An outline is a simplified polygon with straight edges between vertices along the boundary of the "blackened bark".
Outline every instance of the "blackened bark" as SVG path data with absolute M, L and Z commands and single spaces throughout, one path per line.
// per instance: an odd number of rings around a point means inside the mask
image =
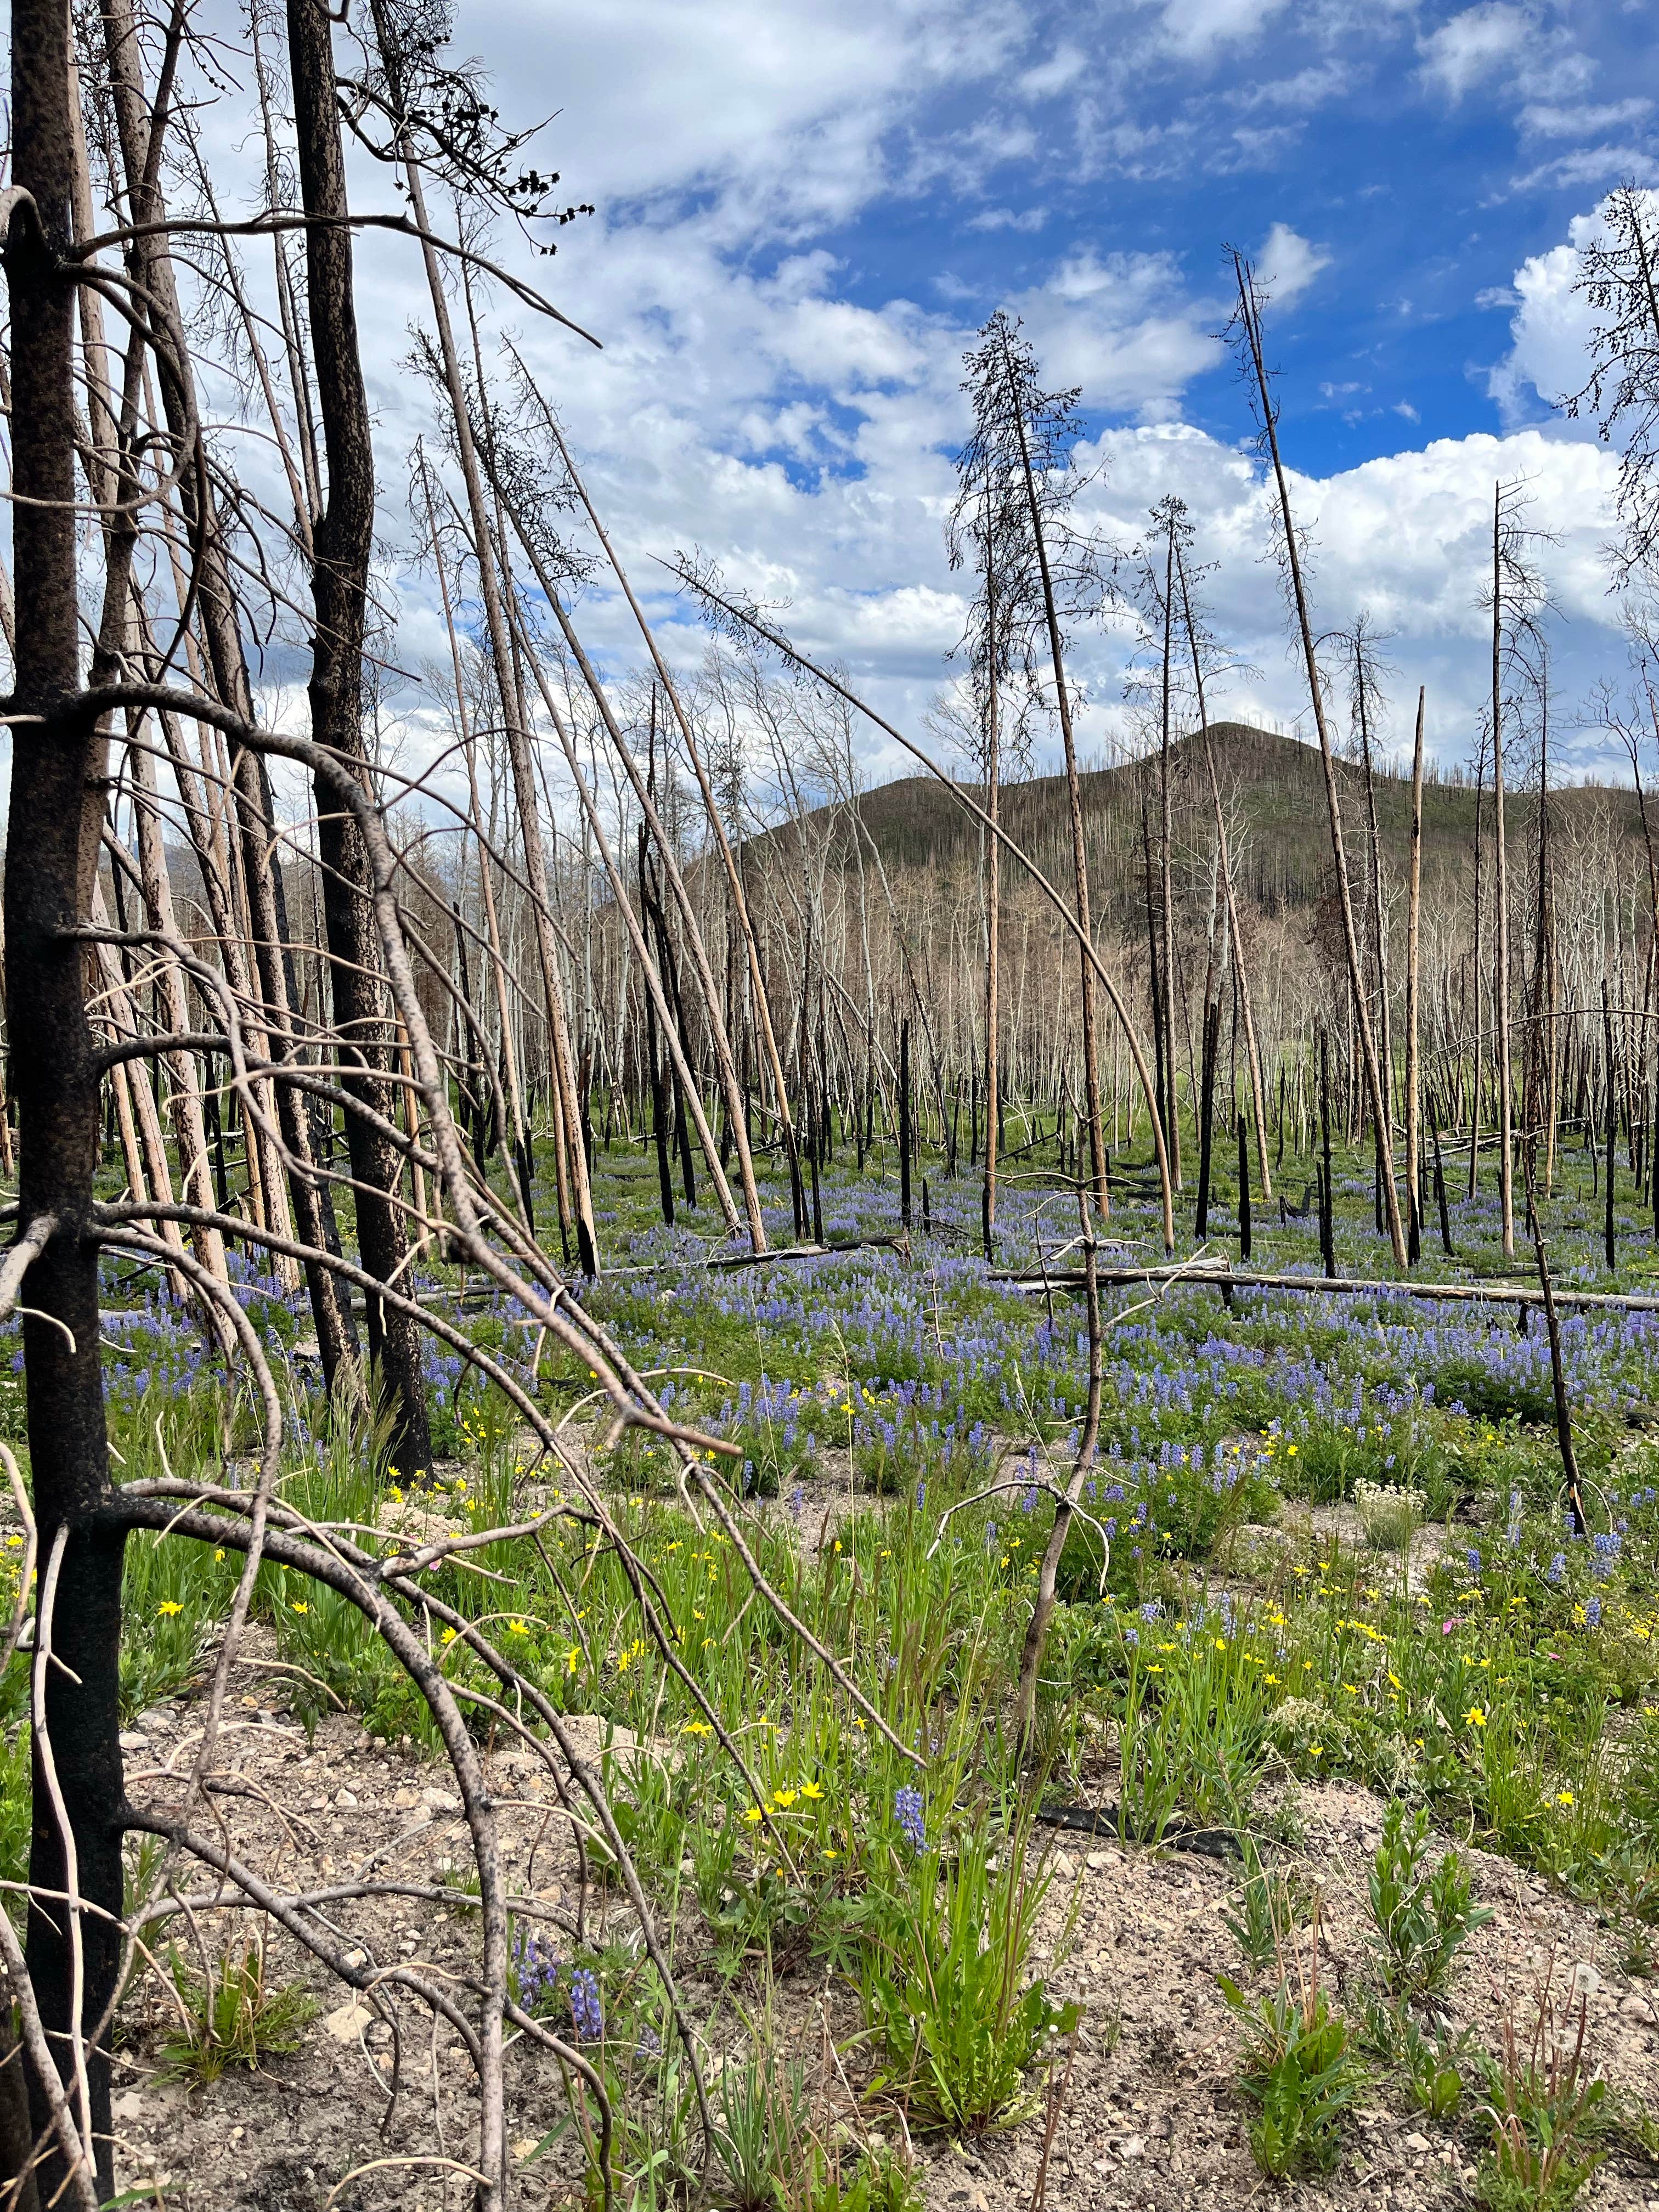
M 287 0 L 297 169 L 305 212 L 308 309 L 328 475 L 326 503 L 313 528 L 313 662 L 308 690 L 313 739 L 367 771 L 362 739 L 362 659 L 374 507 L 373 448 L 356 323 L 352 259 L 329 12 L 318 0 Z M 377 974 L 380 961 L 369 897 L 370 869 L 360 831 L 330 787 L 316 786 L 333 1009 L 344 1086 L 386 1120 L 401 1119 L 391 1092 L 392 1038 Z M 407 1254 L 404 1223 L 392 1200 L 401 1165 L 397 1150 L 356 1115 L 347 1115 L 347 1136 L 354 1178 L 358 1239 L 365 1267 L 384 1281 L 397 1276 Z M 371 1294 L 367 1302 L 368 1345 L 391 1390 L 397 1419 L 392 1454 L 398 1467 L 411 1474 L 428 1468 L 431 1457 L 416 1324 Z
M 1320 1230 L 1322 1255 L 1326 1277 L 1334 1279 L 1337 1273 L 1334 1243 L 1334 1202 L 1328 1037 L 1322 1026 L 1319 1044 L 1319 1066 L 1321 1135 L 1321 1196 Z
M 45 1695 L 47 1729 L 71 1829 L 79 1894 L 99 1915 L 30 1904 L 26 1942 L 29 1974 L 62 2075 L 72 2081 L 73 1938 L 78 1932 L 84 1963 L 82 2023 L 97 2021 L 111 2002 L 118 1965 L 124 1784 L 118 1738 L 122 1539 L 90 1532 L 110 1493 L 99 1338 L 98 1261 L 90 1218 L 100 1134 L 98 1072 L 86 1008 L 82 947 L 75 932 L 89 911 L 104 806 L 104 737 L 63 712 L 78 689 L 73 289 L 60 272 L 70 239 L 73 137 L 68 12 L 58 0 L 13 0 L 11 63 L 14 181 L 33 202 L 14 213 L 4 252 L 11 317 L 14 574 L 16 599 L 15 728 L 4 895 L 9 1059 L 20 1118 L 19 1223 L 52 1214 L 57 1226 L 27 1276 L 24 1346 L 28 1447 L 43 1565 L 65 1531 Z M 65 1891 L 69 1857 L 45 1787 L 36 1741 L 29 1875 L 35 1896 Z M 112 2194 L 108 2058 L 96 2048 L 87 2055 L 99 2194 Z M 44 2201 L 62 2197 L 67 2176 L 55 2136 L 35 2179 Z M 40 2081 L 29 2081 L 31 2127 L 50 2136 L 50 2112 Z
M 1194 1235 L 1201 1241 L 1207 1234 L 1212 1169 L 1214 1090 L 1218 1054 L 1220 1006 L 1218 1000 L 1211 999 L 1206 1009 L 1200 1082 L 1200 1167 Z
M 1249 1260 L 1252 1255 L 1252 1220 L 1249 1157 L 1245 1120 L 1242 1115 L 1237 1117 L 1238 1171 L 1238 1218 L 1241 1259 Z
M 1443 1245 L 1447 1256 L 1455 1256 L 1437 1120 L 1431 1113 L 1431 1127 L 1434 1160 L 1434 1188 Z
M 912 1147 L 909 1022 L 906 1019 L 901 1023 L 899 1069 L 898 1133 L 902 1227 L 908 1231 L 911 1225 L 912 1212 L 911 1183 L 911 1154 Z

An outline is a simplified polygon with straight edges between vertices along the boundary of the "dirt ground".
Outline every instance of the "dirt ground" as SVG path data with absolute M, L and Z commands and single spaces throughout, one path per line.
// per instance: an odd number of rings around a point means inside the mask
M 1238 1876 L 1235 1863 L 1183 1851 L 1142 1853 L 1061 1835 L 1038 1945 L 1053 1992 L 1086 2007 L 1074 2069 L 1052 2139 L 1046 2203 L 1084 2212 L 1179 2212 L 1276 2201 L 1292 2206 L 1436 2208 L 1468 2203 L 1480 2132 L 1473 2121 L 1450 2134 L 1384 2104 L 1380 2092 L 1363 2103 L 1340 2169 L 1322 2184 L 1267 2185 L 1251 2162 L 1237 2076 L 1240 2035 L 1215 1984 L 1218 1971 L 1237 1971 L 1237 1947 L 1220 1918 Z M 184 2212 L 321 2212 L 344 2175 L 371 2167 L 332 2200 L 342 2206 L 459 2212 L 469 2186 L 453 2167 L 374 2165 L 374 2160 L 471 2157 L 477 2105 L 459 2041 L 412 2002 L 402 2004 L 400 2064 L 387 2027 L 281 1936 L 271 1945 L 272 1975 L 304 1978 L 319 2003 L 297 2052 L 200 2088 L 167 2080 L 157 2065 L 167 2002 L 153 1975 L 125 2009 L 115 2103 L 120 2184 Z M 232 1789 L 212 1806 L 238 1856 L 291 1889 L 362 1877 L 431 1883 L 465 1861 L 466 1837 L 445 1770 L 371 1740 L 353 1718 L 336 1714 L 309 1740 L 252 1666 L 239 1680 L 223 1761 Z M 1625 1978 L 1597 1917 L 1503 1860 L 1470 1852 L 1478 1895 L 1495 1916 L 1468 1943 L 1455 1981 L 1453 2014 L 1495 2051 L 1506 2007 L 1524 2004 L 1543 1962 L 1594 1969 L 1589 2022 L 1595 2060 L 1620 2092 L 1651 2105 L 1659 2087 L 1659 1985 Z M 1302 1789 L 1306 1875 L 1323 1888 L 1322 1976 L 1340 2001 L 1361 1969 L 1364 1856 L 1379 1838 L 1382 1803 L 1368 1791 L 1334 1783 Z M 575 1868 L 538 1762 L 518 1750 L 489 1759 L 511 1885 L 547 1914 L 554 1939 L 574 1926 Z M 438 1980 L 462 1972 L 479 1942 L 476 1915 L 385 1897 L 341 1906 L 336 1923 L 354 1964 L 409 1962 Z M 1045 2128 L 1042 2116 L 972 2148 L 920 2145 L 928 2212 L 1024 2212 L 1031 2203 Z M 520 2044 L 507 2060 L 515 2205 L 557 2205 L 574 2196 L 577 2168 L 563 2146 L 531 2164 L 525 2156 L 566 2111 L 562 2086 L 551 2060 Z M 187 1765 L 198 1717 L 186 1705 L 148 1714 L 126 1741 L 133 1793 L 166 1792 L 161 1771 Z M 858 2023 L 817 1969 L 787 1978 L 777 2001 L 809 2053 Z M 1659 2172 L 1616 2154 L 1583 2199 L 1610 2212 L 1659 2211 Z M 638 1928 L 614 1893 L 591 1893 L 590 1926 L 623 1941 Z M 694 2016 L 712 2005 L 715 1984 L 690 1970 L 682 1984 Z

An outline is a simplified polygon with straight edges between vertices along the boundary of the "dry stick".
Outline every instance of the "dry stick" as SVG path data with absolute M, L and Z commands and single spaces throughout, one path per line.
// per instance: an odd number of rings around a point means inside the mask
M 1609 1273 L 1616 1270 L 1615 1218 L 1614 1206 L 1617 1159 L 1617 1092 L 1614 1077 L 1613 1033 L 1606 975 L 1601 982 L 1606 1091 L 1606 1179 L 1604 1229 L 1604 1254 Z
M 1551 1358 L 1553 1389 L 1559 1443 L 1576 1532 L 1582 1535 L 1587 1528 L 1573 1437 L 1569 1401 L 1557 1314 L 1557 1307 L 1533 1183 L 1532 1163 L 1529 1152 L 1527 1158 L 1528 1209 L 1533 1227 L 1535 1260 L 1542 1297 Z
M 1370 738 L 1370 719 L 1367 708 L 1365 626 L 1362 617 L 1354 631 L 1354 686 L 1359 729 L 1366 806 L 1370 917 L 1378 1002 L 1379 1051 L 1383 1097 L 1389 1105 L 1389 1120 L 1376 1131 L 1376 1176 L 1379 1181 L 1384 1170 L 1392 1177 L 1394 1053 L 1382 884 L 1382 850 L 1376 810 L 1376 779 Z
M 1162 1010 L 1164 1075 L 1164 1108 L 1173 1178 L 1179 1187 L 1182 1177 L 1181 1145 L 1173 1042 L 1175 1023 L 1175 933 L 1172 871 L 1173 848 L 1170 780 L 1172 643 L 1175 574 L 1178 554 L 1178 526 L 1174 509 L 1166 510 L 1166 574 L 1163 595 L 1164 629 L 1161 660 L 1161 714 L 1159 760 L 1160 830 L 1160 870 L 1163 940 L 1163 973 L 1151 979 Z M 1196 673 L 1199 663 L 1197 641 L 1192 635 L 1183 570 L 1181 579 L 1184 609 Z M 1200 727 L 1206 721 L 1200 678 L 1198 708 Z
M 63 1850 L 70 1952 L 70 2035 L 80 2139 L 89 2148 L 94 2139 L 83 2009 L 85 1996 L 85 1955 L 77 1841 L 59 1780 L 47 1723 L 46 1690 L 57 1585 L 70 1530 L 65 1521 L 58 1526 L 40 1590 L 31 1674 L 31 1713 L 34 1762 L 58 1826 Z
M 1422 818 L 1425 687 L 1419 687 L 1414 734 L 1410 831 L 1406 1006 L 1405 1119 L 1406 1177 L 1409 1217 L 1409 1257 L 1413 1266 L 1420 1260 L 1421 1233 L 1419 1058 L 1419 981 Z
M 1491 705 L 1495 835 L 1495 929 L 1496 1012 L 1500 1142 L 1500 1197 L 1503 1253 L 1507 1259 L 1514 1254 L 1513 1156 L 1513 1110 L 1506 842 L 1502 726 L 1502 483 L 1494 486 L 1492 538 L 1493 585 Z
M 720 990 L 711 969 L 690 894 L 647 783 L 611 709 L 608 696 L 571 622 L 556 584 L 528 533 L 521 532 L 533 570 L 598 708 L 614 749 L 621 761 L 656 844 L 680 915 L 684 940 L 698 979 L 727 1116 L 736 1150 L 751 1247 L 763 1251 L 767 1242 L 748 1139 L 744 1102 L 721 1009 Z
M 485 2001 L 476 2038 L 480 2099 L 479 2135 L 481 2161 L 491 2172 L 501 2172 L 505 2151 L 501 2021 L 507 2001 L 507 1942 L 495 1814 L 480 1759 L 450 1686 L 417 1636 L 386 1597 L 362 1583 L 361 1576 L 323 1553 L 272 1531 L 265 1538 L 266 1556 L 299 1568 L 333 1586 L 362 1611 L 422 1694 L 442 1739 L 460 1792 L 480 1883 Z M 123 1489 L 103 1511 L 109 1523 L 157 1527 L 241 1549 L 252 1537 L 222 1515 L 169 1510 L 164 1501 Z M 499 2203 L 499 2192 L 493 2190 L 482 2203 Z
M 839 680 L 749 611 L 731 602 L 685 568 L 665 562 L 689 589 L 766 641 L 780 655 L 810 675 L 866 718 L 936 778 L 968 816 L 981 825 L 1022 866 L 1077 945 L 1108 994 L 1128 1046 L 1148 1111 L 1161 1185 L 1164 1249 L 1174 1251 L 1173 1191 L 1162 1117 L 1139 1036 L 1116 985 L 1090 938 L 1080 929 L 1078 919 L 1045 874 L 1019 844 L 953 781 L 927 752 Z
M 672 708 L 702 797 L 706 814 L 720 854 L 733 908 L 744 944 L 751 993 L 763 1047 L 772 1078 L 780 1128 L 793 1176 L 798 1181 L 799 1171 L 798 1146 L 783 1069 L 776 1041 L 757 937 L 744 887 L 694 732 L 672 673 L 571 454 L 556 418 L 509 340 L 507 348 L 519 366 L 527 389 L 534 393 L 566 470 L 632 611 Z
M 487 841 L 483 837 L 477 775 L 475 737 L 466 701 L 459 638 L 423 453 L 416 462 L 427 507 L 428 534 L 449 646 L 461 747 L 467 780 L 469 807 L 478 850 L 480 886 L 490 956 L 490 971 L 496 999 L 513 1127 L 511 1146 L 513 1178 L 526 1225 L 532 1222 L 532 1194 L 526 1174 L 528 1139 L 507 994 L 507 963 L 503 951 Z M 562 1227 L 568 1239 L 570 1225 L 568 1194 Z M 562 1185 L 568 1191 L 561 1169 Z M 569 1246 L 563 1247 L 568 1263 Z
M 1030 1753 L 1034 1732 L 1038 1674 L 1049 1623 L 1055 1606 L 1057 1572 L 1073 1514 L 1093 1464 L 1098 1443 L 1103 1395 L 1103 1331 L 1095 1235 L 1085 1198 L 1079 1191 L 1078 1200 L 1082 1228 L 1089 1345 L 1088 1392 L 1085 1419 L 1078 1455 L 1064 1498 L 1058 1502 L 1040 1567 L 1038 1585 L 1024 1644 L 1017 1695 L 1017 1743 L 1021 1758 Z
M 1347 964 L 1373 1121 L 1387 1148 L 1389 1121 L 1373 1030 L 1362 986 L 1362 969 L 1345 854 L 1334 763 L 1286 475 L 1280 453 L 1252 271 L 1241 255 L 1233 255 L 1240 312 L 1276 484 L 1286 562 L 1323 767 L 1335 874 Z M 1407 1267 L 1407 1251 L 1390 1152 L 1384 1183 L 1388 1225 L 1396 1267 Z
M 1261 1058 L 1231 867 L 1230 850 L 1206 702 L 1200 651 L 1193 620 L 1183 556 L 1177 544 L 1175 556 L 1183 607 L 1184 623 L 1191 647 L 1199 716 L 1212 804 L 1230 938 L 1245 1036 L 1263 1201 L 1273 1197 L 1267 1133 L 1267 1115 Z M 1166 961 L 1170 957 L 1166 939 Z
M 1014 382 L 1012 363 L 1005 329 L 1003 339 L 1004 361 L 1022 463 L 1029 517 L 1038 562 L 1066 769 L 1078 923 L 1082 940 L 1093 944 L 1085 834 L 1061 636 L 1024 410 Z M 1080 965 L 1080 1026 L 1095 1205 L 1103 1221 L 1109 1220 L 1095 1012 L 1093 965 L 1085 959 Z
M 729 1234 L 735 1238 L 742 1228 L 729 1183 L 720 1164 L 718 1146 L 709 1127 L 696 1080 L 686 1058 L 678 1024 L 674 1020 L 659 971 L 613 854 L 600 815 L 581 770 L 570 727 L 560 712 L 539 657 L 532 654 L 529 665 L 565 756 L 567 765 L 639 966 L 669 1054 L 674 1065 Z M 509 617 L 518 624 L 517 610 L 509 605 Z
M 1101 1267 L 1097 1272 L 1102 1287 L 1127 1287 L 1180 1281 L 1188 1286 L 1259 1290 L 1275 1292 L 1531 1307 L 1540 1303 L 1536 1290 L 1513 1283 L 1449 1284 L 1415 1279 L 1345 1278 L 1240 1270 L 1222 1259 L 1182 1263 L 1166 1268 Z M 1659 1312 L 1659 1296 L 1557 1290 L 1553 1294 L 1559 1309 L 1639 1313 Z M 1045 1277 L 1037 1270 L 993 1272 L 985 1279 L 1037 1291 L 1044 1286 L 1075 1290 L 1085 1285 L 1081 1270 L 1050 1271 Z
M 177 935 L 173 903 L 151 759 L 147 749 L 132 754 L 142 896 L 152 926 L 164 940 Z M 194 1055 L 180 1051 L 167 1057 L 174 1139 L 184 1194 L 204 1203 L 212 1196 L 201 1091 Z M 179 1031 L 189 1027 L 185 980 L 169 945 L 164 942 L 159 981 L 169 1027 Z M 204 1231 L 196 1255 L 216 1281 L 228 1283 L 224 1243 L 216 1231 Z M 103 834 L 106 845 L 113 842 L 113 833 L 106 823 Z M 221 1324 L 217 1332 L 226 1349 L 228 1344 Z
M 1000 848 L 994 835 L 985 840 L 987 877 L 985 1009 L 985 1152 L 981 1209 L 984 1255 L 988 1263 L 994 1258 L 1000 1096 Z M 995 577 L 988 484 L 984 574 L 987 602 L 986 792 L 988 815 L 994 828 L 1000 810 L 999 657 Z
M 40 2014 L 33 1987 L 9 1912 L 0 1908 L 0 1963 L 3 1963 L 14 2001 L 18 2008 L 21 2043 L 43 2093 L 63 2150 L 69 2185 L 80 2212 L 98 2212 L 98 2198 L 89 2135 L 83 2147 Z
M 44 1249 L 58 1225 L 56 1215 L 47 1212 L 35 1216 L 8 1250 L 0 1267 L 0 1321 L 9 1316 L 15 1309 L 27 1270 Z M 20 1602 L 27 1589 L 27 1577 L 20 1589 Z

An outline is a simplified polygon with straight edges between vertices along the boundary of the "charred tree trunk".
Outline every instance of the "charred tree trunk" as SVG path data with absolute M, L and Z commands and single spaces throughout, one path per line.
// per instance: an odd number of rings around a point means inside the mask
M 318 0 L 287 0 L 297 167 L 305 211 L 308 309 L 328 474 L 327 500 L 313 533 L 313 660 L 308 690 L 313 741 L 331 749 L 368 781 L 362 736 L 362 660 L 374 510 L 374 455 L 356 320 L 352 257 L 329 12 Z M 370 903 L 370 866 L 359 829 L 321 778 L 316 788 L 333 1008 L 344 1088 L 383 1119 L 393 1119 L 391 1038 L 379 978 L 379 951 Z M 406 1234 L 395 1200 L 400 1161 L 397 1150 L 359 1115 L 346 1124 L 363 1266 L 382 1281 L 396 1280 L 405 1261 Z M 416 1323 L 371 1293 L 368 1299 L 368 1345 L 391 1391 L 397 1415 L 392 1451 L 398 1467 L 411 1474 L 426 1470 L 431 1457 Z
M 16 592 L 13 756 L 4 890 L 9 1068 L 20 1113 L 19 1237 L 44 1237 L 28 1275 L 23 1334 L 27 1435 L 40 1550 L 40 1637 L 57 1663 L 37 1651 L 27 1960 L 30 1980 L 76 2124 L 91 2151 L 99 2198 L 112 2194 L 108 2058 L 100 2039 L 76 2065 L 76 2041 L 112 2008 L 123 1899 L 123 1774 L 118 1734 L 123 1535 L 101 1517 L 111 1498 L 100 1348 L 98 1261 L 91 1215 L 100 1139 L 99 1070 L 87 1013 L 85 951 L 77 931 L 90 913 L 103 814 L 106 736 L 73 710 L 79 682 L 73 289 L 61 271 L 70 245 L 73 130 L 69 12 L 52 0 L 14 0 L 11 70 L 13 180 L 25 200 L 12 210 L 4 252 L 11 318 L 13 573 Z M 42 2202 L 83 2199 L 54 2131 L 47 2086 L 30 2070 L 30 2129 L 46 2146 L 34 2179 Z M 49 1742 L 65 1820 L 59 1820 L 42 1758 Z

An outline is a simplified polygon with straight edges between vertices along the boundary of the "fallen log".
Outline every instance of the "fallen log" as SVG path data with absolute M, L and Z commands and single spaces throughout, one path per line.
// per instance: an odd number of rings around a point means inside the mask
M 1234 1268 L 1224 1262 L 1200 1261 L 1144 1268 L 1101 1267 L 1097 1273 L 1101 1288 L 1200 1286 L 1227 1291 L 1249 1289 L 1342 1296 L 1407 1298 L 1542 1308 L 1542 1295 L 1537 1285 L 1494 1281 L 1465 1284 L 1390 1279 L 1326 1278 L 1321 1275 L 1260 1273 Z M 1553 1285 L 1554 1302 L 1560 1308 L 1659 1313 L 1659 1295 L 1569 1290 Z M 987 1279 L 1024 1290 L 1081 1290 L 1085 1279 L 1082 1270 L 1027 1269 L 993 1272 Z

